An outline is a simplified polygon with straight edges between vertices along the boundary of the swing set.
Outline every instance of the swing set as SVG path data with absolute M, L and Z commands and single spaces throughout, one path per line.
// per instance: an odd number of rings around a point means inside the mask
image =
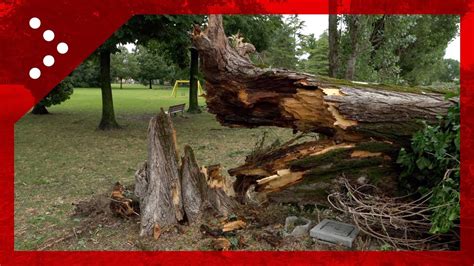
M 182 84 L 188 84 L 191 82 L 188 80 L 176 80 L 176 81 L 173 88 L 172 92 L 172 96 L 177 97 L 177 93 L 179 85 Z M 203 97 L 204 93 L 200 82 L 198 79 L 198 93 L 200 97 Z

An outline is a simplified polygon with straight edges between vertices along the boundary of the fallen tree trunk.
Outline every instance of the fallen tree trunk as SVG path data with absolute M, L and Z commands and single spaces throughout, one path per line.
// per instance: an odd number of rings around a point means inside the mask
M 262 155 L 258 158 L 247 158 L 245 165 L 233 169 L 228 172 L 237 177 L 234 187 L 238 197 L 242 200 L 247 190 L 253 185 L 256 192 L 280 193 L 283 189 L 296 184 L 300 187 L 311 180 L 321 180 L 324 175 L 335 176 L 342 173 L 357 173 L 362 176 L 370 172 L 383 172 L 385 176 L 396 176 L 394 162 L 398 149 L 408 143 L 413 133 L 421 128 L 423 120 L 431 123 L 436 121 L 438 115 L 443 115 L 458 99 L 445 100 L 444 95 L 433 89 L 424 89 L 345 81 L 282 69 L 262 69 L 254 66 L 248 57 L 240 54 L 230 45 L 223 28 L 221 15 L 210 15 L 207 30 L 193 32 L 193 45 L 198 49 L 202 62 L 201 67 L 206 80 L 206 100 L 209 111 L 214 114 L 221 124 L 234 127 L 276 126 L 291 128 L 296 131 L 320 133 L 328 137 L 327 141 L 285 146 Z M 325 161 L 324 157 L 337 152 L 338 154 L 332 162 Z M 383 151 L 374 151 L 366 147 L 373 146 L 384 146 Z M 306 194 L 314 190 L 314 186 L 306 184 Z M 297 200 L 297 193 L 286 194 Z
M 136 173 L 135 195 L 140 199 L 141 230 L 140 235 L 155 235 L 167 227 L 186 222 L 193 223 L 200 219 L 202 215 L 211 210 L 213 215 L 227 216 L 235 206 L 234 201 L 225 194 L 221 188 L 212 188 L 208 186 L 205 176 L 200 170 L 196 161 L 192 150 L 189 146 L 185 146 L 185 153 L 180 167 L 176 141 L 176 135 L 170 117 L 162 111 L 150 121 L 148 132 L 148 160 Z
M 364 84 L 295 72 L 283 69 L 262 69 L 254 66 L 248 58 L 241 56 L 229 43 L 222 26 L 222 16 L 210 15 L 207 30 L 193 34 L 193 44 L 199 51 L 202 61 L 202 71 L 206 79 L 207 103 L 210 112 L 216 115 L 217 119 L 224 125 L 249 127 L 266 126 L 277 126 L 291 128 L 306 132 L 319 132 L 342 141 L 358 141 L 371 138 L 388 139 L 395 141 L 407 140 L 420 126 L 419 120 L 434 121 L 437 115 L 445 113 L 455 100 L 446 101 L 444 95 L 433 93 L 433 89 L 422 89 L 372 84 Z

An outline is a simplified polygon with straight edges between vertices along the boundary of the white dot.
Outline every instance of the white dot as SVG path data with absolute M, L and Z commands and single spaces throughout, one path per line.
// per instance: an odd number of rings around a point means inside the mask
M 38 17 L 34 17 L 32 18 L 31 18 L 29 22 L 29 26 L 33 29 L 37 29 L 41 26 L 41 22 L 40 19 L 36 18 Z
M 44 40 L 48 41 L 49 42 L 53 40 L 55 36 L 54 32 L 50 30 L 46 30 L 45 32 L 44 30 L 43 36 Z
M 68 45 L 66 43 L 62 42 L 57 45 L 57 50 L 60 54 L 64 54 L 68 52 Z
M 54 66 L 55 61 L 54 57 L 50 55 L 48 55 L 44 57 L 43 60 L 43 64 L 48 67 L 52 66 L 53 64 Z
M 31 68 L 29 72 L 29 75 L 31 79 L 38 79 L 41 75 L 41 71 L 37 68 Z

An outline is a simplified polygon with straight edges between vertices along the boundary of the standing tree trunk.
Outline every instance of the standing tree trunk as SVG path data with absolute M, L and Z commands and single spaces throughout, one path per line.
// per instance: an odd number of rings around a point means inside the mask
M 120 79 L 120 89 L 122 89 L 123 88 L 122 83 L 123 83 L 123 79 L 121 77 Z
M 42 115 L 49 114 L 49 113 L 46 107 L 43 105 L 39 103 L 37 104 L 36 104 L 31 112 L 33 114 L 38 115 Z
M 329 14 L 329 25 L 328 29 L 329 39 L 329 77 L 336 77 L 338 66 L 338 53 L 339 45 L 338 22 L 338 18 L 336 14 Z M 329 5 L 331 13 L 337 11 L 333 9 L 336 9 L 334 5 L 336 5 L 336 1 L 330 1 Z
M 136 173 L 135 195 L 140 198 L 141 224 L 140 236 L 153 235 L 155 231 L 165 229 L 176 224 L 184 222 L 193 223 L 210 210 L 219 215 L 227 216 L 236 207 L 235 202 L 224 193 L 221 188 L 212 188 L 208 186 L 205 176 L 201 173 L 191 148 L 186 145 L 181 167 L 179 163 L 175 131 L 170 116 L 162 111 L 150 121 L 148 132 L 148 160 Z
M 190 80 L 189 101 L 189 105 L 188 112 L 191 113 L 200 113 L 201 111 L 198 104 L 198 77 L 199 57 L 198 52 L 196 48 L 192 47 L 191 49 L 190 47 L 191 54 L 190 75 Z
M 150 78 L 149 83 L 149 89 L 152 89 L 152 81 Z
M 101 82 L 102 102 L 102 117 L 101 121 L 99 125 L 99 129 L 104 130 L 116 129 L 120 127 L 116 121 L 114 111 L 112 92 L 111 84 L 110 71 L 110 57 L 111 53 L 109 49 L 100 49 L 100 78 Z
M 346 67 L 345 79 L 349 80 L 353 80 L 355 75 L 355 70 L 357 58 L 359 55 L 360 45 L 360 41 L 361 17 L 358 15 L 348 15 L 348 29 L 350 38 L 351 48 L 351 52 L 349 58 L 347 62 Z

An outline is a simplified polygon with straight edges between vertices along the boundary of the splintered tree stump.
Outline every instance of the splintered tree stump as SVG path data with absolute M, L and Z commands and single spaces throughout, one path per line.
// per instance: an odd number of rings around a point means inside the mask
M 146 178 L 143 177 L 137 178 L 136 195 L 140 196 L 141 216 L 141 230 L 140 235 L 151 235 L 155 224 L 159 224 L 160 228 L 176 224 L 184 218 L 181 193 L 181 187 L 179 169 L 179 159 L 176 144 L 176 135 L 170 117 L 162 111 L 159 115 L 151 119 L 148 130 L 148 158 L 146 168 Z
M 183 195 L 182 193 L 183 202 L 187 219 L 191 222 L 198 220 L 203 208 L 204 203 L 203 203 L 206 198 L 207 183 L 197 164 L 192 150 L 189 146 L 185 146 L 185 154 L 182 160 L 183 162 L 181 167 L 182 183 Z
M 249 187 L 254 186 L 257 191 L 265 191 L 274 195 L 283 195 L 282 189 L 297 186 L 304 188 L 300 193 L 286 193 L 283 197 L 312 196 L 319 187 L 307 183 L 344 174 L 363 175 L 378 172 L 390 183 L 397 170 L 394 162 L 399 148 L 407 145 L 413 133 L 422 127 L 422 121 L 429 123 L 437 123 L 437 116 L 446 114 L 448 109 L 457 102 L 458 98 L 448 99 L 436 89 L 407 87 L 346 81 L 283 69 L 262 69 L 253 65 L 249 58 L 241 55 L 230 45 L 223 28 L 222 15 L 209 15 L 207 30 L 193 33 L 192 40 L 201 57 L 201 68 L 206 81 L 206 99 L 209 112 L 213 113 L 221 124 L 233 127 L 243 127 L 274 126 L 291 128 L 297 131 L 318 133 L 326 136 L 327 141 L 292 145 L 263 155 L 259 158 L 247 158 L 245 165 L 229 170 L 230 174 L 237 177 L 234 187 L 238 198 L 242 199 Z M 385 147 L 383 151 L 373 151 L 356 148 L 372 142 L 383 143 Z M 318 154 L 331 154 L 334 149 L 341 153 L 329 163 L 324 155 L 318 158 Z M 312 159 L 311 163 L 302 163 L 307 156 Z
M 182 193 L 184 207 L 187 218 L 190 223 L 193 223 L 200 219 L 202 215 L 207 213 L 210 211 L 218 215 L 225 216 L 229 215 L 236 206 L 235 201 L 230 198 L 221 188 L 210 185 L 205 176 L 201 171 L 195 159 L 193 151 L 189 146 L 185 146 L 185 153 L 182 159 L 182 166 L 181 170 L 182 178 Z
M 212 210 L 212 214 L 226 216 L 230 213 L 236 205 L 233 199 L 229 198 L 220 188 L 212 188 L 208 186 L 207 182 L 196 161 L 192 150 L 189 146 L 185 146 L 185 153 L 180 166 L 175 131 L 170 117 L 162 111 L 150 121 L 148 132 L 148 159 L 135 174 L 135 195 L 140 199 L 141 223 L 140 236 L 156 236 L 157 230 L 163 231 L 163 229 L 176 224 L 185 222 L 192 223 L 196 221 L 203 215 Z

